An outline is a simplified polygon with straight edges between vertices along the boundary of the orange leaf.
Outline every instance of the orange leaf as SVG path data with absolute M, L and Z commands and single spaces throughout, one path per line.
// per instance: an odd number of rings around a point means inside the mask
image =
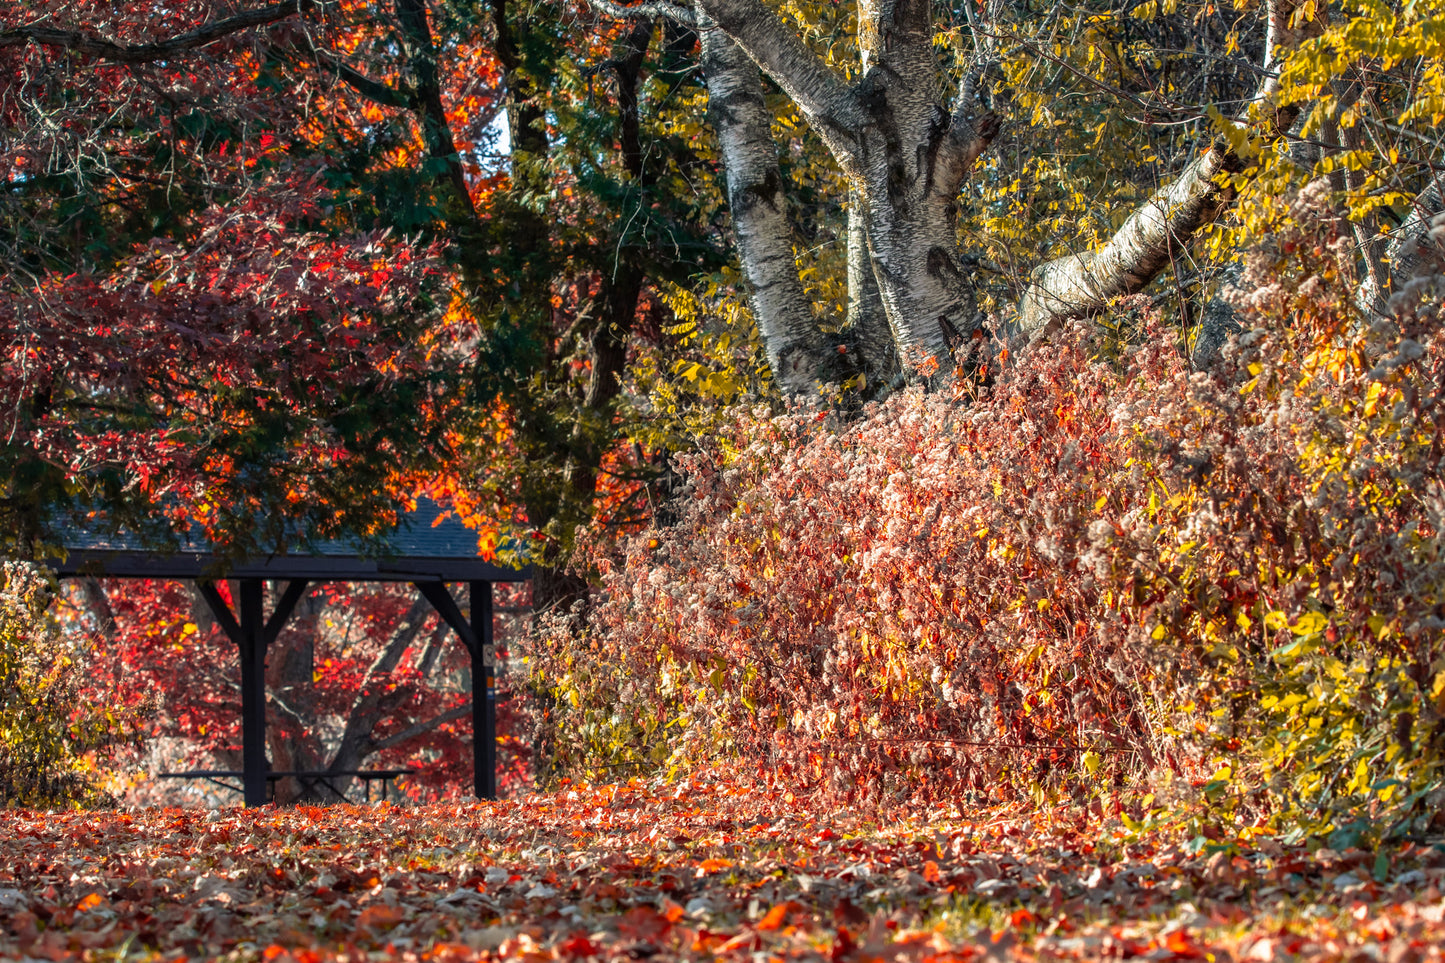
M 1199 959 L 1205 956 L 1204 952 L 1198 947 L 1184 930 L 1175 930 L 1167 934 L 1165 941 L 1165 948 L 1177 957 Z
M 368 929 L 387 928 L 394 926 L 403 921 L 405 914 L 395 907 L 382 904 L 368 907 L 359 914 L 357 921 L 359 927 Z
M 762 920 L 758 924 L 757 928 L 761 931 L 770 931 L 778 929 L 784 924 L 789 913 L 800 909 L 799 904 L 790 900 L 772 907 Z
M 719 858 L 709 858 L 704 860 L 700 863 L 696 872 L 696 876 L 700 878 L 710 873 L 719 871 L 725 869 L 730 868 L 735 864 L 731 860 Z

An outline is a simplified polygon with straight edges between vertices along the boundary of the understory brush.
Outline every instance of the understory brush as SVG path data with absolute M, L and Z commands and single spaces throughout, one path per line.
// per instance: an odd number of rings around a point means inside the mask
M 1141 342 L 1115 355 L 1082 328 L 1004 363 L 989 387 L 962 393 L 903 391 L 851 421 L 815 408 L 747 408 L 707 449 L 679 460 L 689 482 L 674 526 L 644 531 L 598 559 L 601 589 L 590 611 L 552 622 L 534 665 L 553 702 L 555 750 L 561 770 L 594 775 L 720 765 L 844 799 L 885 804 L 946 794 L 1045 799 L 1168 782 L 1205 807 L 1246 808 L 1298 832 L 1356 832 L 1365 819 L 1393 833 L 1438 832 L 1445 820 L 1445 687 L 1442 430 L 1445 367 L 1440 250 L 1431 250 L 1419 277 L 1395 296 L 1391 320 L 1360 317 L 1344 233 L 1308 191 L 1295 202 L 1293 224 L 1249 257 L 1235 302 L 1245 329 L 1211 372 L 1194 372 L 1143 299 L 1119 306 L 1143 317 Z
M 6 561 L 0 567 L 0 806 L 62 806 L 96 804 L 108 798 L 102 784 L 105 778 L 104 755 L 126 737 L 126 724 L 117 714 L 80 696 L 87 675 L 47 610 L 52 590 L 40 569 L 26 563 Z

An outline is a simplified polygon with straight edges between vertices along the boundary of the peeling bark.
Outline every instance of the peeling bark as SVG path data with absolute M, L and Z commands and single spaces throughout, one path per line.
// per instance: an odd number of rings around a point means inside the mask
M 708 94 L 708 116 L 717 136 L 726 182 L 728 204 L 739 257 L 747 279 L 753 314 L 765 346 L 775 382 L 784 394 L 811 394 L 818 382 L 836 381 L 841 373 L 838 351 L 823 334 L 812 313 L 797 270 L 778 161 L 759 70 L 744 52 L 705 14 L 698 18 L 703 48 L 703 68 Z

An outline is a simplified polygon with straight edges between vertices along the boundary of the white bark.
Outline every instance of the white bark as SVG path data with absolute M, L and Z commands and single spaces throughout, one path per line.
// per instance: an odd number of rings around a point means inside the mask
M 837 347 L 825 337 L 813 315 L 798 272 L 775 145 L 758 67 L 705 13 L 697 19 L 703 47 L 703 67 L 708 93 L 708 114 L 717 135 L 726 180 L 728 201 L 739 257 L 749 283 L 753 313 L 767 351 L 775 382 L 785 394 L 811 394 L 819 381 L 834 382 L 844 373 Z
M 1445 210 L 1445 175 L 1434 178 L 1416 197 L 1411 212 L 1400 226 L 1391 232 L 1384 253 L 1384 270 L 1366 279 L 1357 298 L 1357 305 L 1364 313 L 1387 317 L 1393 316 L 1394 311 L 1389 302 L 1392 295 L 1399 293 L 1431 260 L 1421 251 L 1421 247 L 1442 244 L 1439 217 Z
M 1229 197 L 1214 182 L 1214 177 L 1225 170 L 1231 156 L 1225 146 L 1216 144 L 1188 166 L 1176 181 L 1152 195 L 1101 248 L 1049 261 L 1035 270 L 1020 303 L 1017 324 L 1033 341 L 1048 338 L 1064 321 L 1102 309 L 1110 299 L 1138 292 L 1186 248 L 1189 238 L 1201 227 L 1213 220 Z
M 867 219 L 861 192 L 855 189 L 849 192 L 847 247 L 847 279 L 848 285 L 847 330 L 851 345 L 857 349 L 871 394 L 892 385 L 901 372 L 892 331 L 888 323 L 877 281 L 867 236 Z
M 933 21 L 931 0 L 862 0 L 859 5 L 859 43 L 865 69 L 861 81 L 852 88 L 808 49 L 792 30 L 758 0 L 697 0 L 698 5 L 796 102 L 863 198 L 870 252 L 883 305 L 898 353 L 906 360 L 936 359 L 945 371 L 951 370 L 955 351 L 979 325 L 971 281 L 962 271 L 955 233 L 956 198 L 966 172 L 998 128 L 992 116 L 963 101 L 950 113 L 939 98 L 940 67 L 932 42 Z

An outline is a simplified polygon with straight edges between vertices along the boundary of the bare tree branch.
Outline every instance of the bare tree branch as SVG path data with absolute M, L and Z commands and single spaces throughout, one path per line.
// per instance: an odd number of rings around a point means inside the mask
M 282 0 L 275 4 L 243 12 L 163 40 L 142 44 L 125 44 L 78 31 L 63 30 L 41 25 L 30 25 L 0 30 L 0 48 L 32 43 L 49 47 L 57 47 L 117 63 L 140 64 L 170 58 L 187 51 L 203 47 L 238 32 L 275 23 L 316 4 L 316 0 Z
M 403 110 L 410 110 L 416 107 L 416 94 L 409 88 L 395 88 L 366 76 L 331 54 L 313 45 L 309 51 L 315 59 L 319 68 L 329 71 L 360 94 L 378 105 Z
M 1036 269 L 1020 302 L 1016 324 L 1034 342 L 1046 340 L 1062 322 L 1101 310 L 1112 299 L 1141 291 L 1178 255 L 1200 229 L 1215 220 L 1232 199 L 1231 192 L 1215 183 L 1218 174 L 1243 170 L 1244 163 L 1221 135 L 1173 181 L 1146 200 L 1100 248 L 1052 260 Z M 1302 0 L 1273 0 L 1269 3 L 1266 74 L 1252 101 L 1264 108 L 1263 132 L 1270 140 L 1284 135 L 1300 112 L 1301 105 L 1278 106 L 1271 102 L 1279 84 L 1274 69 L 1278 49 L 1286 49 L 1323 30 L 1323 11 L 1313 21 L 1291 24 L 1291 18 Z
M 345 728 L 328 769 L 355 769 L 368 753 L 364 749 L 370 742 L 370 733 L 389 709 L 398 694 L 375 691 L 379 680 L 394 670 L 407 648 L 411 646 L 427 618 L 429 605 L 423 598 L 417 598 L 403 617 L 385 648 L 369 668 L 360 685 L 360 692 L 349 711 Z
M 694 28 L 697 24 L 696 14 L 690 8 L 663 0 L 633 4 L 614 3 L 609 0 L 588 0 L 589 6 L 613 19 L 625 21 L 663 17 Z
M 840 162 L 853 159 L 857 152 L 856 133 L 868 120 L 862 99 L 843 77 L 826 64 L 777 14 L 758 0 L 697 0 L 698 8 L 709 15 L 794 101 L 813 124 Z
M 369 752 L 383 751 L 417 736 L 432 730 L 441 725 L 464 717 L 472 712 L 472 706 L 468 704 L 456 707 L 428 720 L 417 723 L 383 740 L 369 742 Z

